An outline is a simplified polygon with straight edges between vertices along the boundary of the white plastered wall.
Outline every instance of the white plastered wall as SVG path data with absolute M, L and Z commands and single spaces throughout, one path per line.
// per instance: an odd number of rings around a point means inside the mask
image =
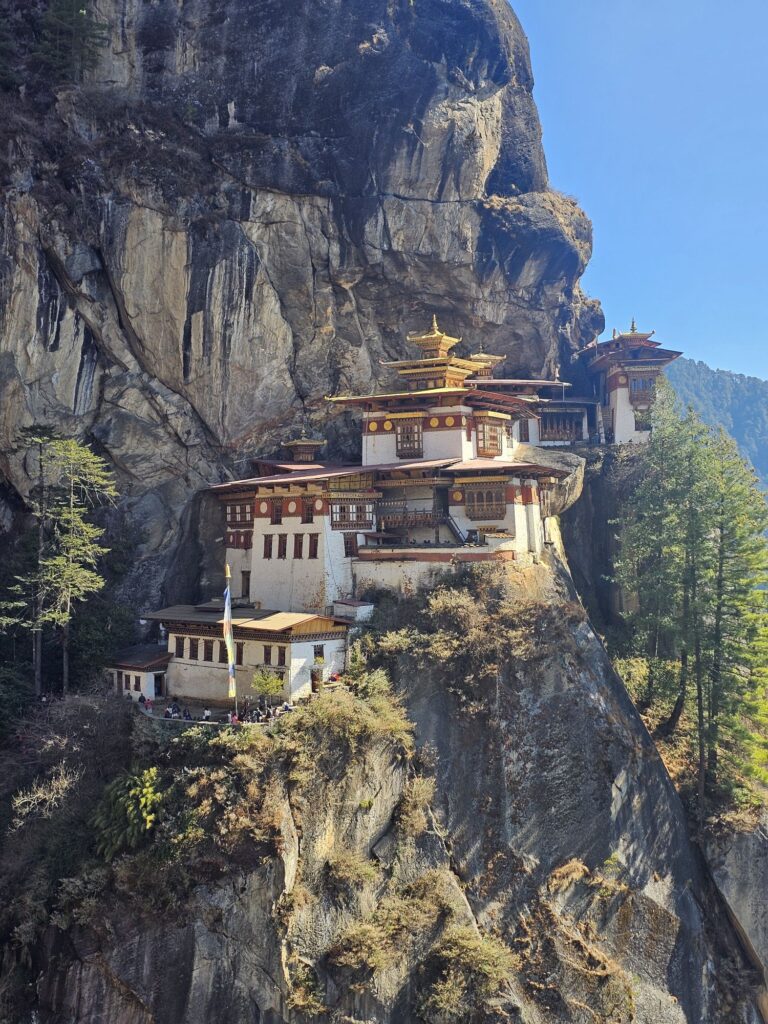
M 333 673 L 343 673 L 345 665 L 345 643 L 344 639 L 334 640 L 319 639 L 315 641 L 295 643 L 291 645 L 291 667 L 289 681 L 289 699 L 293 701 L 310 696 L 312 689 L 312 670 L 315 669 L 320 673 L 322 681 L 327 681 Z M 317 644 L 322 644 L 324 649 L 324 660 L 321 665 L 315 663 L 314 649 Z
M 610 405 L 613 412 L 614 432 L 614 443 L 641 443 L 647 441 L 650 436 L 650 431 L 639 431 L 635 429 L 635 412 L 630 400 L 628 387 L 620 386 L 611 392 Z
M 316 515 L 314 523 L 302 524 L 300 515 L 284 515 L 282 525 L 272 525 L 267 517 L 255 519 L 251 567 L 250 598 L 264 608 L 287 611 L 322 611 L 336 599 L 350 594 L 352 589 L 352 575 L 350 559 L 344 555 L 343 531 L 331 530 L 329 515 Z M 309 534 L 318 534 L 318 558 L 309 559 Z M 294 536 L 304 534 L 301 559 L 294 558 Z M 272 535 L 272 558 L 263 558 L 265 533 Z M 285 559 L 278 558 L 278 537 L 281 533 L 287 536 Z

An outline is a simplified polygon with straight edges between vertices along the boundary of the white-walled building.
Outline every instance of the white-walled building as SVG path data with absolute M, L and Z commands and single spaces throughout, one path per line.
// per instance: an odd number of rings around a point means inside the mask
M 610 443 L 643 443 L 650 439 L 650 413 L 654 395 L 655 383 L 664 368 L 680 356 L 681 352 L 661 348 L 660 343 L 652 340 L 653 333 L 638 332 L 634 319 L 628 333 L 615 333 L 610 340 L 590 346 L 580 354 L 586 361 L 586 369 L 593 383 L 594 394 L 600 404 L 605 438 Z
M 236 657 L 236 683 L 238 699 L 258 696 L 252 685 L 255 670 L 264 670 L 283 679 L 283 699 L 293 701 L 307 697 L 332 676 L 344 671 L 348 623 L 342 618 L 290 612 L 261 610 L 247 606 L 234 607 L 232 620 Z M 213 702 L 226 701 L 228 692 L 228 666 L 223 634 L 223 607 L 212 604 L 197 606 L 174 606 L 151 613 L 145 617 L 161 623 L 167 632 L 166 697 Z
M 255 605 L 327 613 L 338 599 L 353 598 L 372 586 L 410 586 L 413 580 L 424 581 L 462 561 L 524 561 L 537 558 L 544 548 L 547 492 L 565 473 L 519 458 L 521 424 L 535 420 L 540 402 L 535 386 L 557 386 L 557 382 L 524 382 L 528 387 L 510 391 L 494 387 L 490 373 L 501 358 L 480 353 L 463 359 L 450 354 L 459 339 L 448 337 L 434 324 L 428 333 L 408 337 L 421 351 L 420 357 L 388 364 L 405 383 L 399 391 L 330 399 L 336 404 L 362 410 L 362 463 L 354 467 L 315 462 L 319 443 L 303 438 L 293 443 L 294 461 L 285 463 L 258 461 L 259 476 L 213 487 L 226 509 L 227 559 L 233 571 L 233 589 Z

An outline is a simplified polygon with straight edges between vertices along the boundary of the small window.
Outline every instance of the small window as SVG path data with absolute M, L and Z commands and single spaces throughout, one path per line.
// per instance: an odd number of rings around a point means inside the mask
M 271 507 L 271 525 L 278 525 L 282 524 L 283 518 L 283 504 L 281 500 L 273 500 Z
M 235 662 L 237 666 L 243 666 L 244 642 L 235 642 Z
M 118 670 L 117 675 L 117 688 L 122 690 L 123 684 L 123 672 Z
M 198 650 L 199 642 L 197 638 L 190 638 L 189 643 L 189 660 L 198 660 Z
M 287 555 L 287 535 L 283 534 L 278 535 L 278 544 L 277 559 L 286 559 Z
M 124 690 L 130 690 L 131 679 L 130 674 L 126 673 L 124 675 Z
M 303 555 L 303 548 L 304 534 L 294 534 L 294 546 L 293 557 L 296 559 L 302 559 Z
M 315 663 L 324 663 L 324 644 L 317 644 L 313 646 L 314 659 Z
M 241 571 L 241 597 L 248 598 L 250 594 L 250 585 L 251 575 L 250 571 Z
M 141 688 L 141 679 L 139 675 L 135 675 L 134 678 L 134 691 L 140 692 Z
M 203 641 L 203 660 L 207 662 L 213 662 L 213 640 L 207 640 L 207 639 Z
M 219 663 L 224 664 L 228 664 L 228 658 L 226 646 L 225 642 L 222 639 L 219 643 L 218 659 Z
M 530 438 L 529 419 L 524 419 L 519 421 L 519 440 L 522 442 L 529 442 Z
M 396 453 L 398 458 L 420 458 L 423 453 L 422 424 L 420 420 L 407 420 L 396 423 Z
M 272 665 L 272 645 L 264 645 L 264 665 Z
M 278 658 L 277 662 L 278 666 L 286 666 L 286 648 L 283 646 L 278 646 L 277 651 Z
M 273 535 L 269 534 L 265 534 L 263 540 L 264 540 L 263 557 L 266 560 L 272 559 L 273 553 Z
M 308 559 L 318 559 L 319 534 L 309 534 L 309 548 Z
M 302 524 L 310 524 L 314 522 L 314 505 L 313 501 L 309 500 L 302 503 L 302 513 L 301 520 Z
M 487 420 L 480 420 L 477 424 L 477 445 L 478 455 L 494 457 L 502 454 L 502 429 L 497 423 L 493 423 Z
M 358 548 L 357 533 L 344 533 L 344 551 L 345 557 L 357 557 L 358 553 Z
M 178 658 L 184 658 L 184 649 L 185 641 L 184 637 L 180 636 L 175 636 L 175 656 Z

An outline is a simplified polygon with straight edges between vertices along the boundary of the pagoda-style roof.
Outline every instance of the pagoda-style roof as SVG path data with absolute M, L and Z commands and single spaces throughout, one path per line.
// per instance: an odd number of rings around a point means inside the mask
M 407 340 L 411 343 L 421 348 L 426 358 L 438 358 L 445 357 L 453 347 L 460 343 L 461 339 L 449 336 L 439 329 L 436 316 L 433 317 L 431 330 L 424 333 L 408 333 Z
M 637 366 L 654 367 L 663 367 L 682 355 L 682 352 L 662 348 L 661 343 L 652 339 L 656 331 L 646 332 L 639 331 L 633 318 L 630 331 L 620 333 L 614 332 L 612 338 L 602 342 L 597 342 L 582 350 L 581 355 L 587 357 L 589 371 L 606 369 L 611 365 L 621 364 L 627 362 Z

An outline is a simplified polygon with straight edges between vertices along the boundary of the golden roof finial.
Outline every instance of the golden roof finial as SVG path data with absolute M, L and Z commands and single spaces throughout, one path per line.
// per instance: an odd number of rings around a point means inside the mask
M 432 323 L 432 332 L 438 334 L 436 333 L 440 333 L 437 320 L 436 314 L 433 314 Z
M 637 326 L 635 317 L 633 317 L 631 323 L 630 333 L 634 334 L 637 333 Z

